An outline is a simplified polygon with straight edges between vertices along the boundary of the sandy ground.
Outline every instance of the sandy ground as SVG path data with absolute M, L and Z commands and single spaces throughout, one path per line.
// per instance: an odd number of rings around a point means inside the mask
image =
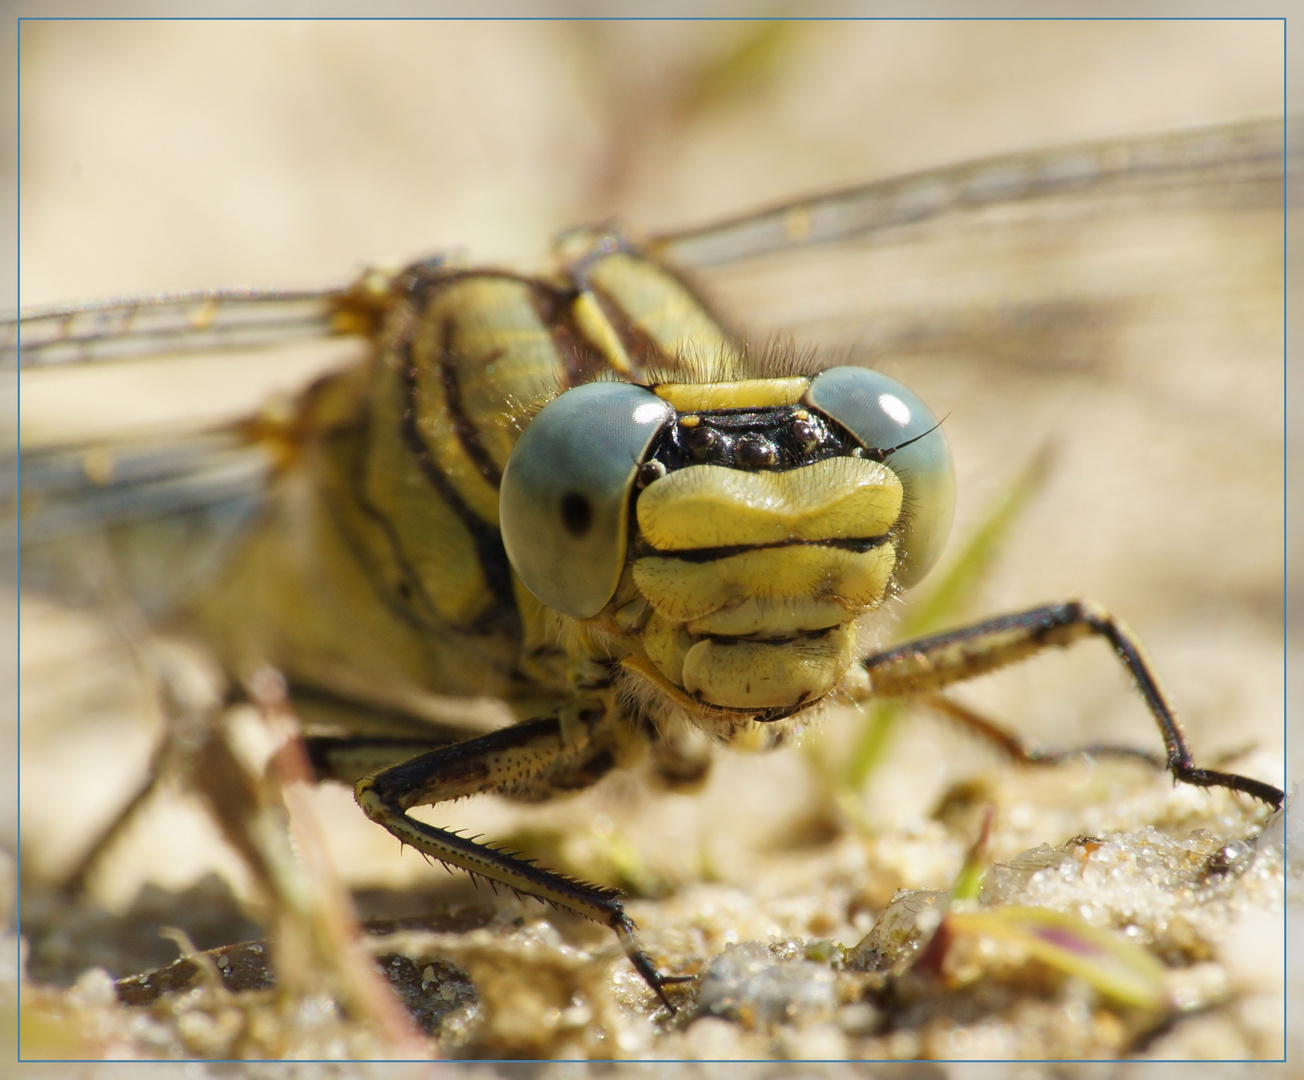
M 1271 24 L 855 24 L 798 26 L 740 49 L 749 28 L 710 24 L 67 24 L 27 26 L 23 54 L 23 305 L 217 285 L 315 285 L 342 282 L 364 266 L 451 250 L 481 261 L 538 267 L 559 227 L 614 217 L 649 231 L 692 224 L 803 192 L 979 156 L 1264 113 L 1281 104 L 1280 40 Z M 1108 208 L 1033 234 L 1016 215 L 946 236 L 903 232 L 846 279 L 818 263 L 783 274 L 729 275 L 716 282 L 726 307 L 758 332 L 806 332 L 875 360 L 946 415 L 961 491 L 955 535 L 963 537 L 1039 448 L 1052 448 L 1052 470 L 970 607 L 973 617 L 1081 595 L 1115 609 L 1143 636 L 1185 718 L 1198 757 L 1241 750 L 1235 767 L 1282 782 L 1280 273 L 1260 215 L 1117 214 Z M 1234 800 L 1177 792 L 1130 766 L 1068 766 L 1052 775 L 1007 771 L 993 754 L 926 717 L 897 732 L 886 765 L 852 807 L 833 806 L 816 761 L 838 761 L 857 721 L 833 716 L 814 745 L 761 759 L 725 755 L 701 797 L 655 797 L 623 779 L 528 819 L 491 799 L 457 806 L 438 820 L 495 836 L 529 833 L 547 858 L 666 898 L 636 901 L 633 912 L 671 964 L 705 965 L 731 942 L 760 942 L 787 964 L 816 940 L 851 949 L 878 920 L 896 889 L 949 889 L 985 804 L 998 807 L 991 861 L 1087 834 L 1124 833 L 1120 857 L 1149 845 L 1182 912 L 1210 900 L 1172 867 L 1170 841 L 1204 858 L 1259 828 L 1263 814 Z M 1220 921 L 1199 924 L 1180 949 L 1152 925 L 1141 941 L 1208 985 L 1183 991 L 1201 1016 L 1141 1041 L 1117 1008 L 1076 983 L 993 976 L 1024 993 L 914 1021 L 894 1044 L 862 1010 L 872 975 L 813 958 L 814 1014 L 750 1020 L 730 1004 L 658 1024 L 602 933 L 446 880 L 364 821 L 342 789 L 321 789 L 314 801 L 333 861 L 379 919 L 472 905 L 460 937 L 405 943 L 410 959 L 442 955 L 472 974 L 481 998 L 442 1047 L 456 1056 L 859 1057 L 1272 1057 L 1280 1055 L 1280 867 L 1270 849 L 1220 894 Z M 104 625 L 33 599 L 23 607 L 22 876 L 36 898 L 137 780 L 153 739 L 148 699 Z M 80 436 L 122 424 L 186 421 L 243 407 L 322 362 L 315 351 L 268 368 L 260 359 L 183 369 L 153 365 L 24 387 L 27 432 Z M 210 903 L 213 928 L 254 933 L 225 894 L 248 897 L 248 877 L 191 800 L 169 795 L 147 809 L 93 885 L 97 903 L 153 926 Z M 1054 746 L 1108 740 L 1158 747 L 1153 728 L 1105 648 L 1086 646 L 983 682 L 964 699 Z M 87 1026 L 93 1008 L 111 1014 L 83 1052 L 209 1056 L 231 1046 L 216 1019 L 189 1043 L 166 1015 L 151 1034 L 106 1002 L 103 977 L 90 975 L 70 1002 L 50 990 L 49 1013 Z M 65 936 L 58 975 L 107 960 L 132 919 Z M 521 1004 L 491 972 L 553 971 L 561 997 Z M 949 817 L 934 812 L 954 783 L 978 776 L 978 793 Z M 348 1056 L 371 1044 L 303 1038 L 296 1049 Z M 116 975 L 168 962 L 176 946 L 150 944 L 149 960 Z M 454 980 L 417 979 L 464 1005 Z M 1118 898 L 1101 900 L 1100 921 L 1120 926 Z M 1046 324 L 1020 324 L 1025 310 L 1063 314 Z M 893 318 L 922 332 L 883 336 Z M 140 906 L 147 882 L 163 897 Z

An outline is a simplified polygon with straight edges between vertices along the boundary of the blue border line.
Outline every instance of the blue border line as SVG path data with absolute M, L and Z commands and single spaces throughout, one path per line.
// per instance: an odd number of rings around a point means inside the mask
M 16 596 L 15 705 L 16 774 L 15 779 L 16 823 L 16 884 L 15 907 L 16 931 L 21 941 L 23 917 L 22 867 L 23 863 L 22 790 L 22 562 L 22 322 L 20 317 L 16 333 L 18 362 L 15 372 L 15 441 L 18 506 L 16 532 L 17 545 L 14 587 Z M 15 80 L 16 94 L 15 160 L 17 173 L 15 222 L 16 228 L 15 268 L 16 272 L 15 300 L 18 312 L 22 311 L 22 74 L 21 67 L 23 18 L 17 19 Z M 20 957 L 15 973 L 15 1021 L 14 1040 L 16 1060 L 22 1061 L 22 1017 L 23 965 Z
M 1291 706 L 1290 640 L 1291 626 L 1290 594 L 1291 434 L 1290 262 L 1291 174 L 1290 135 L 1290 49 L 1287 44 L 1291 25 L 1283 17 L 1282 24 L 1282 787 L 1289 801 L 1291 796 L 1291 777 L 1285 774 L 1290 762 L 1291 727 L 1288 718 Z M 1290 940 L 1291 926 L 1287 916 L 1286 883 L 1290 878 L 1290 844 L 1286 844 L 1286 802 L 1282 802 L 1282 837 L 1282 1061 L 1287 1062 L 1290 1043 L 1290 968 L 1286 958 L 1291 955 Z

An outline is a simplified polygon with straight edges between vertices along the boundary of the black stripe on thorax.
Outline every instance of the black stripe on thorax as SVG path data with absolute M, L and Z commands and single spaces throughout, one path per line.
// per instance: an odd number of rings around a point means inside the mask
M 417 427 L 416 392 L 416 368 L 411 337 L 405 336 L 399 346 L 400 376 L 404 389 L 405 407 L 402 411 L 400 430 L 404 443 L 417 462 L 424 477 L 470 534 L 489 589 L 494 598 L 494 605 L 477 619 L 473 629 L 488 631 L 500 625 L 508 617 L 515 622 L 518 618 L 509 562 L 498 529 L 475 514 L 433 459 Z
M 453 320 L 445 319 L 439 329 L 439 373 L 454 432 L 463 450 L 486 481 L 495 488 L 500 487 L 502 475 L 500 470 L 481 441 L 478 427 L 465 410 L 462 401 L 457 369 L 451 360 L 453 353 L 452 346 Z M 415 413 L 417 406 L 417 385 L 415 367 L 412 367 L 407 392 L 407 405 L 410 413 Z M 485 359 L 490 362 L 502 353 L 496 350 Z
M 366 464 L 370 454 L 371 422 L 365 422 L 350 430 L 340 430 L 333 433 L 330 443 L 351 439 L 358 440 L 355 453 L 335 446 L 334 453 L 341 453 L 350 464 L 345 473 L 352 500 L 361 513 L 382 532 L 400 574 L 397 583 L 381 573 L 332 500 L 327 503 L 339 535 L 357 560 L 377 597 L 385 608 L 409 625 L 424 632 L 455 633 L 459 630 L 438 615 L 437 609 L 422 587 L 420 576 L 408 558 L 397 532 L 389 518 L 374 505 L 368 495 L 365 480 Z M 469 627 L 459 628 L 477 633 L 505 632 L 519 639 L 520 629 L 515 609 L 505 615 L 495 605 Z M 408 588 L 420 591 L 424 613 L 435 618 L 423 617 L 413 605 L 406 603 L 403 590 Z M 496 669 L 510 675 L 513 669 L 493 664 Z

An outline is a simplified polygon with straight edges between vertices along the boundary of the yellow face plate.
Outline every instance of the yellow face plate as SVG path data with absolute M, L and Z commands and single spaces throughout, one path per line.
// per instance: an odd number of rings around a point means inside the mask
M 639 529 L 644 539 L 659 552 L 738 546 L 755 546 L 852 538 L 869 538 L 887 534 L 899 517 L 903 494 L 900 480 L 886 465 L 866 459 L 841 457 L 822 460 L 800 468 L 776 472 L 749 472 L 705 464 L 678 470 L 653 483 L 640 494 L 636 509 Z
M 654 387 L 654 392 L 681 412 L 688 413 L 711 410 L 777 407 L 796 405 L 801 401 L 809 387 L 810 379 L 803 377 L 780 378 L 694 384 L 664 384 Z

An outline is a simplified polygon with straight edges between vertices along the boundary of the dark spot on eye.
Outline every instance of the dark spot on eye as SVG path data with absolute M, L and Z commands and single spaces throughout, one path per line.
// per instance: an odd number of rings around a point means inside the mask
M 585 536 L 591 528 L 593 520 L 593 506 L 585 495 L 575 492 L 569 492 L 563 496 L 561 503 L 561 515 L 563 526 L 570 535 L 579 538 Z
M 404 601 L 409 601 L 412 596 L 412 589 L 410 584 L 406 580 L 401 580 L 397 582 L 395 589 L 399 598 Z
M 771 467 L 777 462 L 777 449 L 771 441 L 763 436 L 749 433 L 738 440 L 735 449 L 735 456 L 738 466 L 744 469 L 759 469 Z

